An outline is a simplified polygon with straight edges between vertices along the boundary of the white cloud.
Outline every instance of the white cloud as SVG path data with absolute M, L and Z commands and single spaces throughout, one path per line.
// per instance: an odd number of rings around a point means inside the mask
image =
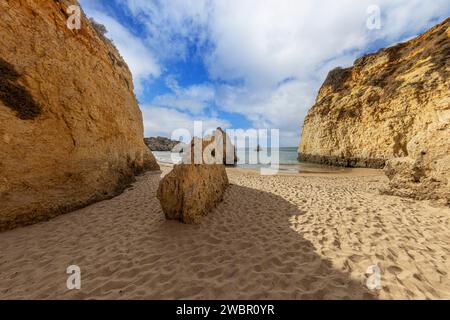
M 223 86 L 218 91 L 218 104 L 222 105 L 224 109 L 237 113 L 244 113 L 256 128 L 262 128 L 279 129 L 282 145 L 289 146 L 294 146 L 298 144 L 299 132 L 302 120 L 306 115 L 307 111 L 314 101 L 314 94 L 315 86 L 306 82 L 295 80 L 290 80 L 280 85 L 276 88 L 272 90 L 255 91 L 244 87 L 233 87 Z
M 402 1 L 378 1 L 382 15 L 382 28 L 378 30 L 367 30 L 366 23 L 368 18 L 367 7 L 374 1 L 338 1 L 332 0 L 322 1 L 270 0 L 266 1 L 250 0 L 231 3 L 227 1 L 216 1 L 213 17 L 210 22 L 211 37 L 215 43 L 214 50 L 205 58 L 211 74 L 214 78 L 225 80 L 242 79 L 243 85 L 230 88 L 224 100 L 232 102 L 221 104 L 225 109 L 244 114 L 257 126 L 273 126 L 284 129 L 287 135 L 296 134 L 298 141 L 303 119 L 314 100 L 318 90 L 328 71 L 337 66 L 348 66 L 376 40 L 382 40 L 389 43 L 409 35 L 413 35 L 437 22 L 433 17 L 446 15 L 442 13 L 450 11 L 449 1 Z M 297 80 L 281 86 L 276 85 L 289 77 Z M 292 144 L 292 139 L 284 138 L 283 145 Z
M 170 78 L 166 81 L 168 86 L 172 91 L 172 93 L 158 96 L 153 99 L 153 104 L 160 106 L 176 108 L 176 109 L 188 111 L 195 114 L 200 114 L 209 106 L 214 102 L 215 94 L 214 88 L 209 84 L 194 85 L 184 88 L 179 86 L 178 82 L 174 78 Z
M 88 2 L 83 8 L 85 9 L 89 17 L 93 17 L 98 22 L 104 25 L 109 32 L 105 35 L 112 40 L 129 67 L 132 74 L 137 93 L 141 93 L 142 92 L 145 81 L 160 76 L 161 72 L 161 69 L 151 50 L 146 46 L 144 40 L 133 34 L 121 24 L 113 18 L 98 10 L 91 7 Z
M 153 103 L 199 114 L 213 101 L 222 111 L 236 112 L 245 116 L 257 127 L 274 127 L 283 129 L 284 144 L 297 145 L 303 119 L 314 100 L 318 90 L 328 71 L 337 66 L 348 66 L 377 41 L 390 44 L 417 34 L 448 16 L 450 12 L 450 2 L 446 0 L 425 1 L 421 0 L 282 0 L 160 0 L 116 0 L 128 8 L 130 13 L 146 27 L 145 44 L 159 60 L 169 64 L 171 59 L 188 59 L 191 52 L 187 47 L 192 46 L 198 49 L 212 80 L 217 85 L 201 84 L 173 89 L 173 93 L 155 98 Z M 369 30 L 366 26 L 368 16 L 367 9 L 372 4 L 379 5 L 382 15 L 381 30 Z M 136 62 L 143 61 L 135 54 Z M 167 118 L 167 126 L 173 120 Z
M 141 106 L 144 120 L 145 136 L 164 136 L 171 137 L 173 132 L 178 129 L 186 129 L 190 131 L 193 136 L 193 131 L 194 121 L 203 121 L 203 130 L 214 129 L 218 127 L 225 129 L 231 126 L 229 122 L 213 117 L 195 116 L 191 116 L 185 113 L 172 109 L 171 109 L 149 105 Z
M 179 59 L 188 59 L 188 48 L 189 44 L 200 45 L 207 39 L 207 31 L 204 27 L 208 22 L 210 9 L 212 5 L 211 0 L 164 0 L 160 1 L 136 0 L 116 0 L 129 8 L 130 13 L 147 27 L 148 35 L 145 40 L 149 46 L 153 48 L 159 59 L 166 60 L 174 58 Z

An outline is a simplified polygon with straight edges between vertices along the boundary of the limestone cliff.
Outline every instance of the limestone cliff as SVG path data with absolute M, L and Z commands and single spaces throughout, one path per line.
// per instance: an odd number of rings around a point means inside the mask
M 416 38 L 363 57 L 357 60 L 352 67 L 345 69 L 338 68 L 330 72 L 318 95 L 316 102 L 305 119 L 298 159 L 334 165 L 383 168 L 387 161 L 396 159 L 396 164 L 390 163 L 389 176 L 395 181 L 393 187 L 398 190 L 399 186 L 397 173 L 407 170 L 420 172 L 419 176 L 403 177 L 415 184 L 416 193 L 423 188 L 423 181 L 430 179 L 434 181 L 432 185 L 439 189 L 449 188 L 449 159 L 448 146 L 450 142 L 449 126 L 450 116 L 450 84 L 449 80 L 450 38 L 450 18 Z M 404 158 L 401 165 L 397 158 Z
M 0 230 L 44 220 L 96 201 L 115 195 L 134 179 L 134 174 L 147 169 L 158 169 L 155 159 L 143 142 L 143 127 L 142 116 L 133 92 L 133 85 L 131 73 L 115 47 L 96 30 L 83 14 L 80 30 L 70 30 L 67 26 L 67 8 L 77 1 L 0 0 Z

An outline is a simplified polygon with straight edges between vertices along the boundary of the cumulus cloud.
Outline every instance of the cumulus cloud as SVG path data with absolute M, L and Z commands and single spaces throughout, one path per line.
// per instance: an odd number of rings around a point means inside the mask
M 152 103 L 198 114 L 213 102 L 222 111 L 238 113 L 248 118 L 255 127 L 282 128 L 283 145 L 297 145 L 304 116 L 313 103 L 316 94 L 328 71 L 338 66 L 349 66 L 356 58 L 377 46 L 391 44 L 416 35 L 447 17 L 450 12 L 450 2 L 446 0 L 425 1 L 421 0 L 302 0 L 265 0 L 116 0 L 136 19 L 146 27 L 145 44 L 158 59 L 167 63 L 172 59 L 189 59 L 191 54 L 199 55 L 206 66 L 211 82 L 172 88 L 172 93 L 156 97 Z M 369 30 L 366 24 L 369 17 L 367 10 L 370 5 L 378 5 L 381 11 L 381 29 Z
M 299 134 L 302 119 L 306 116 L 307 111 L 314 101 L 314 95 L 315 85 L 307 82 L 292 79 L 281 84 L 272 90 L 257 90 L 244 87 L 221 86 L 218 90 L 217 96 L 218 101 L 217 103 L 230 112 L 245 114 L 253 124 L 255 128 L 260 128 L 279 129 L 282 145 L 289 146 L 294 146 L 298 144 Z
M 307 1 L 287 0 L 282 1 L 272 0 L 263 1 L 255 0 L 232 1 L 226 0 L 213 1 L 215 5 L 208 27 L 214 48 L 207 56 L 208 66 L 212 76 L 223 80 L 244 79 L 248 86 L 270 86 L 291 77 L 308 80 L 320 65 L 326 61 L 344 56 L 353 56 L 362 52 L 375 40 L 385 40 L 389 42 L 400 38 L 407 34 L 414 35 L 434 21 L 437 16 L 445 16 L 444 12 L 450 12 L 450 3 L 444 0 L 430 1 L 408 0 L 389 0 L 377 1 L 382 15 L 381 30 L 369 30 L 366 26 L 368 15 L 367 8 L 375 2 L 371 0 L 343 1 L 327 0 L 318 1 L 312 0 Z
M 91 7 L 91 3 L 88 1 L 83 7 L 89 16 L 94 18 L 98 22 L 104 25 L 108 31 L 106 36 L 111 39 L 127 63 L 132 73 L 136 91 L 138 94 L 142 92 L 145 81 L 161 76 L 161 68 L 151 50 L 145 43 L 143 39 L 132 33 L 119 22 L 114 19 L 103 12 Z
M 207 41 L 208 33 L 205 27 L 208 23 L 209 19 L 209 15 L 212 5 L 212 1 L 208 0 L 157 0 L 153 1 L 143 0 L 116 0 L 128 9 L 130 13 L 141 23 L 147 28 L 146 43 L 153 48 L 159 59 L 167 61 L 174 58 L 179 59 L 189 59 L 188 52 L 188 46 L 193 46 L 200 47 Z
M 294 0 L 278 1 L 264 1 L 250 0 L 241 2 L 217 1 L 209 27 L 215 47 L 205 58 L 212 78 L 223 80 L 243 79 L 243 85 L 227 89 L 229 97 L 223 100 L 231 103 L 218 104 L 225 109 L 244 114 L 257 126 L 272 126 L 283 129 L 287 136 L 297 133 L 293 139 L 285 137 L 283 144 L 297 145 L 303 119 L 314 100 L 316 94 L 328 71 L 337 66 L 348 66 L 369 48 L 374 41 L 390 43 L 410 35 L 414 35 L 437 22 L 436 17 L 441 16 L 450 9 L 449 1 L 435 1 L 431 4 L 427 1 L 377 1 L 381 11 L 381 30 L 370 30 L 365 26 L 368 18 L 367 9 L 374 1 L 298 1 Z M 279 86 L 286 79 L 297 79 Z
M 160 106 L 176 108 L 176 109 L 188 111 L 194 114 L 200 114 L 209 106 L 214 103 L 215 95 L 214 87 L 208 84 L 193 85 L 188 87 L 180 87 L 177 81 L 169 76 L 166 82 L 168 87 L 172 90 L 172 93 L 156 96 L 153 100 L 153 104 Z
M 227 121 L 213 117 L 197 116 L 192 116 L 186 113 L 181 112 L 177 110 L 166 108 L 150 105 L 143 105 L 141 107 L 144 120 L 145 134 L 147 136 L 162 136 L 171 137 L 173 132 L 178 129 L 186 129 L 190 131 L 192 136 L 194 133 L 194 121 L 202 121 L 204 130 L 213 129 L 220 127 L 224 129 L 228 128 L 232 125 Z

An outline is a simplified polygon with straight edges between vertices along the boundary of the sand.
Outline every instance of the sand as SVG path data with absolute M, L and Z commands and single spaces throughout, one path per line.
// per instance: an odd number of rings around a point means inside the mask
M 148 173 L 140 177 L 132 187 L 116 198 L 98 203 L 47 222 L 6 232 L 0 234 L 0 299 L 293 299 L 450 299 L 450 246 L 450 208 L 434 204 L 380 194 L 378 190 L 388 183 L 380 171 L 352 171 L 339 174 L 286 174 L 265 178 L 251 171 L 230 168 L 228 172 L 231 184 L 222 203 L 214 209 L 200 226 L 184 225 L 174 221 L 166 221 L 155 195 L 161 173 Z M 66 287 L 66 267 L 74 264 L 81 268 L 81 290 L 68 291 Z M 381 290 L 369 290 L 366 285 L 368 267 L 376 264 L 381 268 Z M 162 166 L 163 174 L 171 168 Z

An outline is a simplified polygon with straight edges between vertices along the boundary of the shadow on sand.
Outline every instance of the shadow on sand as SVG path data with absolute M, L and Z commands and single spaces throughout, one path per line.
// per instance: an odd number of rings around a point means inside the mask
M 301 226 L 294 227 L 295 217 L 304 214 L 295 205 L 274 194 L 235 185 L 229 187 L 222 202 L 205 219 L 200 226 L 185 225 L 175 221 L 166 221 L 156 196 L 156 192 L 160 178 L 160 174 L 149 174 L 139 178 L 137 183 L 123 194 L 113 199 L 100 202 L 50 221 L 0 234 L 0 299 L 7 299 L 243 299 L 377 299 L 365 287 L 363 274 L 360 282 L 350 278 L 349 274 L 335 269 L 330 262 L 317 254 L 313 245 L 295 230 L 301 230 Z M 82 272 L 82 291 L 69 291 L 66 287 L 66 267 L 73 264 L 80 266 Z
M 330 262 L 317 254 L 311 242 L 305 239 L 294 229 L 295 217 L 304 213 L 295 206 L 278 195 L 232 184 L 227 191 L 224 200 L 205 220 L 200 226 L 189 226 L 167 221 L 157 232 L 167 239 L 167 234 L 173 234 L 171 255 L 176 256 L 180 267 L 178 283 L 188 282 L 194 279 L 197 290 L 193 290 L 191 298 L 237 299 L 377 299 L 366 287 L 363 273 L 360 282 L 350 278 L 349 274 L 334 268 Z

